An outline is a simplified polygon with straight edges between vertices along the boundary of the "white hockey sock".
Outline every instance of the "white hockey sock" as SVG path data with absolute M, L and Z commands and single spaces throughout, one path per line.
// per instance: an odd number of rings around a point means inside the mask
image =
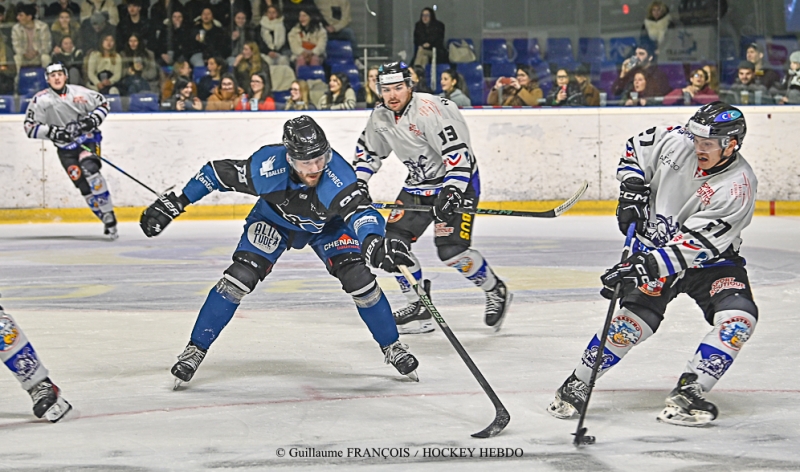
M 84 196 L 87 204 L 95 215 L 102 220 L 102 213 L 99 207 L 96 202 L 95 196 L 91 194 Z
M 86 176 L 86 177 L 95 200 L 96 205 L 102 213 L 108 213 L 113 211 L 113 205 L 109 191 L 104 177 L 99 172 Z
M 609 369 L 615 365 L 636 345 L 641 343 L 651 336 L 653 332 L 649 325 L 633 312 L 626 308 L 621 308 L 613 316 L 604 348 L 603 362 L 597 375 L 598 379 Z M 575 376 L 588 385 L 599 345 L 599 336 L 602 336 L 602 326 L 597 334 L 593 337 L 583 354 L 581 361 L 575 370 Z
M 28 341 L 24 333 L 11 316 L 4 313 L 0 308 L 0 360 L 9 368 L 26 391 L 48 377 L 49 373 L 38 357 L 33 347 Z
M 417 302 L 419 298 L 413 290 L 412 291 L 411 285 L 403 275 L 394 275 L 403 293 L 406 297 L 409 303 L 413 303 Z M 414 265 L 409 266 L 408 268 L 419 283 L 422 283 L 422 273 L 421 266 L 413 251 L 410 255 Z
M 698 374 L 698 381 L 706 392 L 710 391 L 731 365 L 742 347 L 752 334 L 757 323 L 757 319 L 753 315 L 741 310 L 724 310 L 716 313 L 714 319 L 714 327 L 702 340 L 694 356 L 687 364 L 685 372 L 692 372 Z
M 472 249 L 468 249 L 463 252 L 445 261 L 445 264 L 456 269 L 469 280 L 486 292 L 493 290 L 497 282 L 497 278 L 488 264 L 478 251 Z

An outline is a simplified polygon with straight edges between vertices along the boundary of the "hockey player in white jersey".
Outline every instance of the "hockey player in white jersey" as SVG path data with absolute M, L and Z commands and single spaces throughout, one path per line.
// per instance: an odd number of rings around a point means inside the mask
M 392 62 L 379 67 L 379 82 L 383 104 L 376 106 L 358 142 L 354 165 L 358 179 L 366 186 L 371 176 L 380 169 L 383 160 L 393 151 L 408 169 L 408 176 L 396 202 L 403 204 L 432 205 L 432 213 L 394 210 L 390 216 L 386 228 L 386 234 L 413 244 L 435 220 L 435 241 L 439 258 L 446 264 L 455 269 L 486 293 L 485 323 L 499 331 L 513 296 L 494 273 L 480 253 L 470 247 L 474 222 L 471 214 L 454 212 L 459 208 L 473 208 L 477 206 L 481 188 L 476 158 L 471 146 L 468 128 L 456 104 L 438 96 L 413 91 L 409 67 L 401 62 Z M 400 334 L 414 334 L 434 331 L 431 315 L 422 305 L 405 277 L 397 275 L 397 279 L 410 304 L 394 313 Z M 408 267 L 418 280 L 422 280 L 422 268 L 414 256 L 414 266 Z M 430 282 L 424 279 L 423 288 L 430 292 Z
M 751 167 L 739 152 L 746 133 L 745 118 L 740 110 L 722 102 L 714 102 L 700 108 L 685 126 L 653 127 L 628 140 L 616 174 L 622 185 L 616 214 L 623 233 L 632 224 L 636 225 L 638 241 L 631 256 L 610 269 L 601 277 L 604 297 L 610 298 L 616 283 L 622 282 L 619 310 L 612 316 L 598 377 L 619 362 L 629 350 L 654 334 L 662 321 L 668 303 L 681 293 L 686 293 L 698 304 L 706 320 L 712 327 L 688 362 L 676 386 L 666 398 L 666 408 L 656 417 L 660 421 L 676 425 L 703 426 L 718 417 L 718 408 L 704 397 L 729 368 L 756 327 L 759 313 L 753 299 L 744 260 L 739 254 L 741 231 L 750 223 L 755 208 L 757 180 Z M 602 329 L 591 340 L 575 370 L 559 389 L 548 411 L 559 419 L 578 415 L 584 407 L 592 370 L 602 334 Z
M 76 85 L 67 85 L 68 72 L 64 64 L 57 62 L 49 65 L 46 69 L 48 88 L 36 94 L 33 98 L 27 110 L 24 125 L 28 137 L 34 139 L 48 139 L 53 142 L 62 165 L 73 183 L 79 190 L 94 213 L 104 224 L 104 233 L 113 240 L 118 237 L 116 220 L 110 194 L 104 177 L 100 174 L 101 162 L 98 158 L 102 136 L 98 128 L 109 113 L 109 106 L 105 97 L 98 92 Z M 82 146 L 89 148 L 92 152 L 85 151 Z
M 73 408 L 61 395 L 60 389 L 48 378 L 49 372 L 39 358 L 36 352 L 17 322 L 0 307 L 0 359 L 9 369 L 32 398 L 34 415 L 38 418 L 44 417 L 51 422 L 57 422 Z

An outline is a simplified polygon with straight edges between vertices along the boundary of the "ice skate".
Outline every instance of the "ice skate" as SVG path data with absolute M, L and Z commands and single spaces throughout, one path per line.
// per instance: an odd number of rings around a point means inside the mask
M 507 289 L 506 285 L 498 278 L 496 285 L 492 290 L 486 293 L 485 319 L 485 323 L 489 326 L 493 328 L 495 332 L 499 331 L 507 313 L 512 300 L 513 296 Z
M 718 415 L 717 407 L 703 397 L 703 388 L 697 381 L 697 374 L 691 373 L 684 373 L 680 378 L 677 386 L 673 389 L 665 400 L 666 406 L 662 412 L 657 416 L 658 421 L 674 425 L 689 426 L 705 426 L 715 419 Z
M 393 365 L 400 374 L 408 376 L 411 379 L 418 382 L 419 380 L 416 370 L 419 364 L 417 359 L 408 351 L 408 346 L 403 344 L 396 340 L 393 344 L 386 346 L 382 346 L 381 349 L 385 356 L 385 363 Z
M 587 384 L 577 378 L 573 372 L 557 391 L 554 401 L 550 404 L 547 410 L 552 416 L 561 419 L 568 419 L 579 415 L 584 407 L 589 388 Z
M 419 334 L 431 332 L 435 330 L 434 322 L 430 313 L 424 306 L 422 302 L 418 300 L 394 312 L 393 316 L 395 320 L 399 334 Z M 430 300 L 430 289 L 431 285 L 430 280 L 425 279 L 422 285 L 425 292 Z
M 174 390 L 178 389 L 183 382 L 187 382 L 191 380 L 197 369 L 204 358 L 207 352 L 190 342 L 186 347 L 182 354 L 178 355 L 178 362 L 172 367 L 171 372 L 175 379 Z
M 51 382 L 48 377 L 33 387 L 28 392 L 33 400 L 33 413 L 38 418 L 45 418 L 53 423 L 57 422 L 67 414 L 73 407 L 61 396 L 59 388 Z
M 108 236 L 112 240 L 118 239 L 117 222 L 115 215 L 113 211 L 103 214 L 102 219 L 104 226 L 104 234 Z

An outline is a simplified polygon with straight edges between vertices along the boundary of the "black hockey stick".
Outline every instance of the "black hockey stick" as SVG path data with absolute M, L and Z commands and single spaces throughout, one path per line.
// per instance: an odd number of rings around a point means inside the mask
M 462 213 L 484 215 L 517 216 L 521 217 L 544 218 L 554 218 L 559 216 L 574 206 L 588 188 L 588 182 L 584 181 L 581 186 L 572 196 L 557 207 L 553 209 L 541 212 L 508 210 L 477 208 L 459 208 L 454 211 L 457 213 Z M 374 209 L 395 209 L 411 211 L 420 211 L 424 212 L 431 211 L 433 207 L 426 205 L 407 205 L 392 203 L 372 203 Z
M 510 420 L 510 415 L 482 374 L 451 330 L 441 315 L 432 303 L 430 299 L 407 267 L 403 265 L 397 265 L 400 270 L 416 292 L 425 308 L 429 311 L 459 355 L 485 392 L 489 397 L 495 408 L 496 412 L 495 418 L 490 425 L 480 432 L 470 435 L 476 438 L 489 438 L 497 435 L 506 427 Z
M 576 430 L 573 444 L 577 447 L 584 445 L 594 444 L 596 439 L 595 436 L 586 435 L 587 428 L 583 426 L 591 396 L 599 370 L 604 360 L 604 350 L 616 304 L 621 292 L 622 282 L 616 284 L 609 306 L 597 351 L 591 374 L 586 397 Z M 631 223 L 627 231 L 625 243 L 622 254 L 621 261 L 627 259 L 630 254 L 632 247 L 632 243 L 635 232 L 635 223 Z
M 85 145 L 81 144 L 80 147 L 84 150 L 88 152 L 97 157 L 137 183 L 143 187 L 157 196 L 159 196 L 175 187 L 173 186 L 167 189 L 163 193 L 159 193 L 154 190 L 131 175 L 107 159 L 97 154 L 90 148 Z

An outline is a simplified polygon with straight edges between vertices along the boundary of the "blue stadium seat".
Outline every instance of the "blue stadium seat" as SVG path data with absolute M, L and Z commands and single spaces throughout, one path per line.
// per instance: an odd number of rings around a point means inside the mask
M 351 43 L 349 41 L 335 40 L 328 40 L 326 47 L 326 62 L 335 63 L 354 63 L 354 56 Z
M 322 66 L 299 66 L 297 72 L 297 79 L 304 80 L 309 80 L 316 79 L 326 81 L 325 73 Z
M 21 96 L 20 99 L 20 113 L 24 114 L 25 112 L 26 114 L 27 109 L 35 94 L 26 94 L 28 95 Z
M 492 63 L 490 64 L 501 63 L 510 63 L 507 44 L 505 39 L 482 39 L 482 58 L 481 62 L 485 64 Z
M 665 73 L 669 80 L 669 84 L 672 89 L 681 88 L 685 87 L 687 84 L 686 74 L 682 63 L 658 63 L 658 67 Z
M 19 95 L 26 95 L 38 92 L 46 87 L 47 85 L 45 77 L 45 69 L 40 67 L 22 67 L 19 74 L 18 91 Z
M 440 80 L 442 73 L 450 68 L 450 64 L 437 64 L 435 78 L 436 87 L 434 89 L 435 94 L 442 93 Z M 427 77 L 429 81 L 432 76 L 431 68 L 431 64 L 427 64 L 425 67 L 426 78 Z
M 542 61 L 541 53 L 539 43 L 537 38 L 518 38 L 513 40 L 513 46 L 516 53 L 515 62 L 518 64 L 534 64 Z
M 331 73 L 344 73 L 348 77 L 351 86 L 355 92 L 359 92 L 362 86 L 361 84 L 359 72 L 357 68 L 354 64 L 331 64 Z
M 497 78 L 500 77 L 515 77 L 517 66 L 513 63 L 495 63 L 491 65 L 491 77 Z
M 132 94 L 130 98 L 129 112 L 157 112 L 159 108 L 158 94 L 150 92 L 141 92 L 143 93 Z
M 550 90 L 552 86 L 553 78 L 548 63 L 544 62 L 531 66 L 533 67 L 537 77 L 539 85 L 543 92 L 545 97 Z
M 272 91 L 272 96 L 276 103 L 286 103 L 289 99 L 291 95 L 291 93 L 288 89 L 283 91 Z
M 637 41 L 635 37 L 612 37 L 609 41 L 609 52 L 608 50 L 609 59 L 616 64 L 621 64 L 626 59 L 630 57 L 634 54 Z
M 471 62 L 469 63 L 460 63 L 456 64 L 456 68 L 459 73 L 468 81 L 483 81 L 484 77 L 484 70 L 482 65 L 478 62 Z
M 0 114 L 9 114 L 14 113 L 15 105 L 15 101 L 13 95 L 0 95 Z
M 738 59 L 739 56 L 734 39 L 729 37 L 720 37 L 720 59 L 721 61 Z
M 587 63 L 603 63 L 606 59 L 605 39 L 599 37 L 584 37 L 579 39 L 579 61 Z
M 601 68 L 599 81 L 594 83 L 600 92 L 606 92 L 609 99 L 620 98 L 612 94 L 613 85 L 619 76 L 620 71 L 619 71 L 614 63 L 608 63 Z
M 209 74 L 208 70 L 206 66 L 196 66 L 198 67 L 193 67 L 192 74 L 192 78 L 195 83 L 199 83 L 200 80 L 205 76 Z
M 561 65 L 562 63 L 574 61 L 574 57 L 572 45 L 570 38 L 547 38 L 547 50 L 545 59 L 549 62 L 553 62 Z
M 123 112 L 122 102 L 120 96 L 115 94 L 105 95 L 109 104 L 111 112 Z

